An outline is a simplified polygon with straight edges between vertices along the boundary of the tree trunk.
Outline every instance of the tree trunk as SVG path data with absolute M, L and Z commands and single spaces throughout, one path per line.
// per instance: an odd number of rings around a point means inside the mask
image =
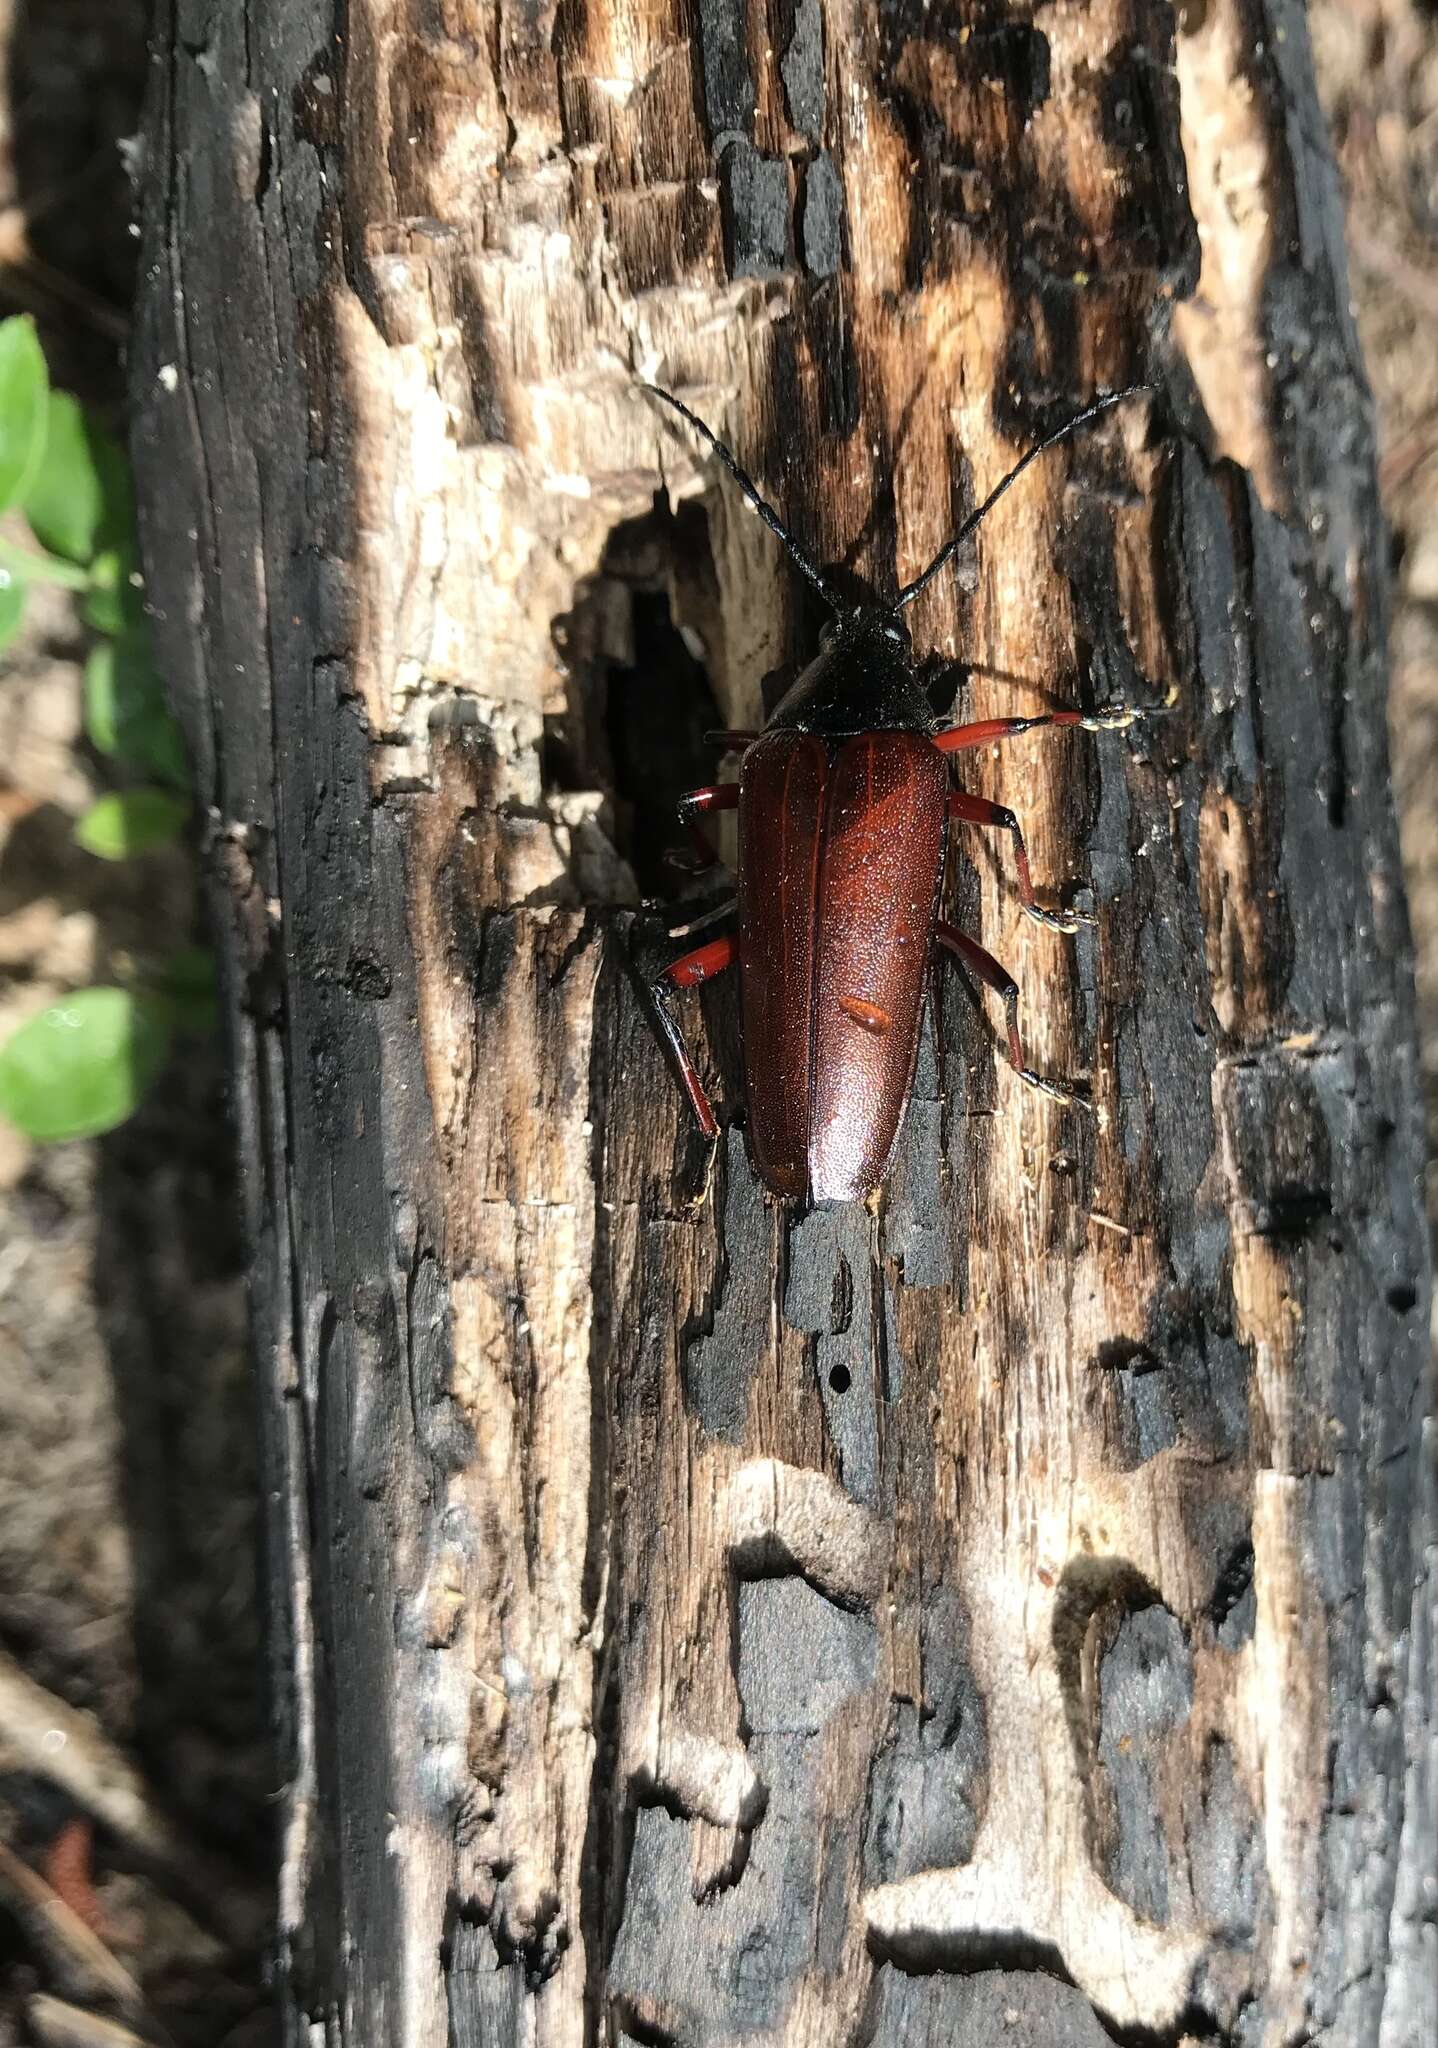
M 1369 406 L 1348 313 L 1340 215 L 1297 0 L 1093 0 L 1084 8 L 959 6 L 491 4 L 462 0 L 159 0 L 150 116 L 136 446 L 150 597 L 197 764 L 234 1055 L 268 1487 L 270 1632 L 283 1778 L 278 1990 L 291 2043 L 1085 2043 L 1213 2038 L 1428 2048 L 1438 2035 L 1427 1276 L 1410 972 L 1383 740 L 1385 588 Z M 1026 1091 L 996 1053 L 996 1018 L 948 983 L 883 1203 L 797 1217 L 764 1199 L 732 1122 L 710 1175 L 628 965 L 665 955 L 652 894 L 678 788 L 714 779 L 703 728 L 758 720 L 763 677 L 811 651 L 816 622 L 778 548 L 639 377 L 674 388 L 725 435 L 816 553 L 882 593 L 916 572 L 1019 452 L 1096 392 L 1151 375 L 1162 390 L 1036 466 L 912 613 L 917 649 L 979 715 L 1128 697 L 1167 711 L 1123 735 L 1033 735 L 979 760 L 969 784 L 1021 811 L 1040 883 L 1097 913 L 1075 943 L 1020 918 L 1007 845 L 976 834 L 952 866 L 951 911 L 1018 973 L 1035 1064 L 1090 1081 L 1095 1117 Z M 725 1115 L 742 1111 L 732 993 L 686 1012 Z

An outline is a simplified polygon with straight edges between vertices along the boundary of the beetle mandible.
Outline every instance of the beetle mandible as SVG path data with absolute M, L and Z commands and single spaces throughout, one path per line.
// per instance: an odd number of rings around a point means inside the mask
M 701 434 L 799 570 L 835 613 L 820 635 L 820 650 L 778 702 L 761 731 L 714 735 L 729 749 L 742 749 L 738 780 L 692 791 L 680 801 L 679 814 L 706 864 L 717 859 L 700 819 L 710 812 L 738 810 L 738 935 L 715 938 L 676 959 L 648 990 L 687 1097 L 705 1138 L 716 1139 L 718 1124 L 681 1032 L 673 996 L 737 966 L 751 1156 L 763 1185 L 784 1201 L 832 1202 L 868 1198 L 887 1174 L 913 1084 L 927 967 L 941 947 L 1003 999 L 1010 1060 L 1023 1081 L 1066 1102 L 1081 1099 L 1028 1067 L 1022 1050 L 1015 980 L 982 945 L 939 917 L 950 821 L 1009 832 L 1023 907 L 1038 923 L 1072 934 L 1079 920 L 1036 901 L 1022 829 L 1011 809 L 950 786 L 950 761 L 960 752 L 1040 728 L 1120 729 L 1140 714 L 1116 704 L 1093 716 L 1066 710 L 938 727 L 900 614 L 947 564 L 1031 462 L 1118 404 L 1155 388 L 1141 383 L 1102 395 L 1029 450 L 894 602 L 847 607 L 718 436 L 678 398 L 654 385 L 644 386 Z

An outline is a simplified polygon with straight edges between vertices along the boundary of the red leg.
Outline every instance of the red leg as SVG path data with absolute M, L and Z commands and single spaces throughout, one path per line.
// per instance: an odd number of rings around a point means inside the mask
M 714 978 L 730 968 L 733 963 L 735 944 L 733 937 L 727 935 L 684 954 L 665 971 L 665 978 L 678 988 L 693 987 Z
M 1001 828 L 1013 834 L 1014 854 L 1020 893 L 1025 912 L 1036 921 L 1048 928 L 1070 934 L 1077 932 L 1080 922 L 1093 922 L 1079 913 L 1054 911 L 1039 905 L 1035 899 L 1026 845 L 1018 819 L 1009 808 L 985 798 L 958 791 L 951 791 L 948 798 L 948 817 L 961 822 Z
M 1032 716 L 988 719 L 960 725 L 934 735 L 934 744 L 944 753 L 962 752 L 1042 727 L 1077 728 L 1091 732 L 1125 729 L 1141 715 L 1135 708 L 1114 703 L 1091 715 L 1072 709 Z
M 673 1003 L 673 989 L 697 986 L 730 968 L 734 957 L 734 939 L 726 936 L 680 956 L 650 988 L 650 993 L 665 1042 L 674 1060 L 682 1086 L 703 1136 L 711 1141 L 719 1135 L 717 1121 L 682 1034 Z
M 1080 1107 L 1090 1107 L 1085 1100 L 1063 1085 L 1041 1076 L 1025 1063 L 1018 1019 L 1018 986 L 1009 972 L 978 942 L 952 925 L 940 921 L 936 931 L 936 942 L 950 952 L 986 986 L 998 994 L 1004 1003 L 1010 1059 L 1019 1077 L 1039 1091 L 1065 1103 Z
M 698 789 L 681 797 L 677 807 L 680 822 L 684 825 L 702 867 L 711 867 L 719 864 L 719 857 L 711 839 L 699 820 L 703 814 L 736 809 L 739 801 L 739 783 L 728 783 Z

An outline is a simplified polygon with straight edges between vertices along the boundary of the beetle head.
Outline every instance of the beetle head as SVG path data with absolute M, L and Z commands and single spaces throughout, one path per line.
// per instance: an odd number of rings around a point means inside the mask
M 825 622 L 819 633 L 819 646 L 826 651 L 843 642 L 854 644 L 877 640 L 906 662 L 912 655 L 912 640 L 907 626 L 896 609 L 872 604 L 859 604 L 851 610 L 838 613 Z
M 910 638 L 904 624 L 885 606 L 870 604 L 841 612 L 821 630 L 819 650 L 771 712 L 769 723 L 774 729 L 813 732 L 836 740 L 859 732 L 905 730 L 928 732 L 934 721 L 925 688 L 914 666 Z

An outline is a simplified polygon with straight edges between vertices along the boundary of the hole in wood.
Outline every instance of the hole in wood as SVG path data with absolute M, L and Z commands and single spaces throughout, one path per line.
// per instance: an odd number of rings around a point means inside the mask
M 703 635 L 687 622 L 718 615 L 707 521 L 700 506 L 656 504 L 651 513 L 614 528 L 597 574 L 580 586 L 574 609 L 555 621 L 553 632 L 568 677 L 565 709 L 546 718 L 543 772 L 547 792 L 603 790 L 612 800 L 616 844 L 645 896 L 674 898 L 684 883 L 666 857 L 684 838 L 675 818 L 679 796 L 720 779 L 723 759 L 703 735 L 724 723 L 710 685 Z

